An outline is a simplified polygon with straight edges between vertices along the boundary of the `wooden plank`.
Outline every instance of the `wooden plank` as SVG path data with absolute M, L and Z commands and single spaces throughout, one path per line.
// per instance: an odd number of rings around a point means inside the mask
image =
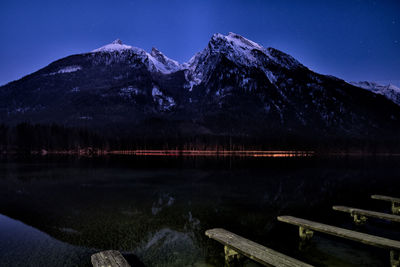
M 208 230 L 204 233 L 209 237 L 217 241 L 235 251 L 261 264 L 268 266 L 297 267 L 295 266 L 308 267 L 312 266 L 295 259 L 270 249 L 252 241 L 230 232 L 224 229 L 217 228 L 215 229 Z
M 360 209 L 342 206 L 333 206 L 333 210 L 335 210 L 349 213 L 353 215 L 354 214 L 381 219 L 397 222 L 400 222 L 400 216 L 396 215 L 378 212 Z
M 291 224 L 308 229 L 336 236 L 355 241 L 374 246 L 391 250 L 400 251 L 400 241 L 393 240 L 385 238 L 367 234 L 345 229 L 316 222 L 290 216 L 279 216 L 277 220 Z
M 103 251 L 92 255 L 91 258 L 92 265 L 95 267 L 131 267 L 119 251 L 111 250 L 107 250 L 109 251 Z
M 387 196 L 377 195 L 372 195 L 371 198 L 379 200 L 387 201 L 391 202 L 392 206 L 391 209 L 393 214 L 400 214 L 400 198 L 396 198 Z
M 388 196 L 378 195 L 372 195 L 371 198 L 374 199 L 386 201 L 390 202 L 399 203 L 400 205 L 400 198 L 397 198 Z

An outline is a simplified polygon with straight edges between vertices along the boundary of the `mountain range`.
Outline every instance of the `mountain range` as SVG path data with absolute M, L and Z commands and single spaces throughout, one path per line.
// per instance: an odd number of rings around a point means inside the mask
M 309 69 L 291 56 L 274 48 L 266 48 L 237 34 L 229 33 L 228 35 L 214 34 L 205 48 L 183 64 L 169 58 L 155 48 L 149 53 L 142 49 L 126 45 L 118 40 L 87 53 L 73 55 L 60 59 L 29 75 L 0 87 L 0 121 L 8 126 L 24 122 L 44 124 L 54 123 L 68 127 L 82 127 L 110 136 L 231 136 L 262 139 L 287 135 L 311 139 L 347 138 L 394 139 L 400 132 L 400 91 L 393 86 L 383 87 L 369 83 L 348 83 L 341 79 L 332 76 L 319 74 Z

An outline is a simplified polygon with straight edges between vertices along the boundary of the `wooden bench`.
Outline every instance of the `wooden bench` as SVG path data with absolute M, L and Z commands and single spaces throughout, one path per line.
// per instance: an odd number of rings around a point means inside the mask
M 337 227 L 324 224 L 303 219 L 290 216 L 279 216 L 277 220 L 298 226 L 299 226 L 300 237 L 304 240 L 305 239 L 311 239 L 313 232 L 311 231 L 316 231 L 340 237 L 351 240 L 378 247 L 390 250 L 390 254 L 391 266 L 400 266 L 400 254 L 399 256 L 400 248 L 400 241 L 393 240 L 385 238 L 358 232 Z
M 103 251 L 92 255 L 91 258 L 92 265 L 95 267 L 131 267 L 119 251 L 111 250 L 107 250 L 109 251 Z
M 307 264 L 295 259 L 280 253 L 237 235 L 228 231 L 224 229 L 212 229 L 206 231 L 205 234 L 210 238 L 215 240 L 224 245 L 225 257 L 226 265 L 229 266 L 231 262 L 239 258 L 243 255 L 257 262 L 266 266 L 271 266 L 294 267 L 298 266 L 305 267 L 310 267 L 311 265 Z
M 391 209 L 393 214 L 400 214 L 400 198 L 390 197 L 391 196 L 376 195 L 372 195 L 371 198 L 374 199 L 380 200 L 387 201 L 392 203 L 392 205 Z
M 387 220 L 395 222 L 400 222 L 400 216 L 396 215 L 378 212 L 360 209 L 342 206 L 333 206 L 333 210 L 340 211 L 348 213 L 353 217 L 355 223 L 358 224 L 364 224 L 368 217 L 376 218 L 380 219 Z

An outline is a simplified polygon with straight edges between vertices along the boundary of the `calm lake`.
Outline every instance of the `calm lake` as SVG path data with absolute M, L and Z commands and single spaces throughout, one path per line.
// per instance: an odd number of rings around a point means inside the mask
M 291 215 L 363 232 L 400 240 L 400 225 L 370 218 L 365 226 L 354 226 L 350 215 L 332 210 L 332 205 L 341 205 L 385 212 L 390 212 L 390 203 L 371 199 L 371 193 L 400 197 L 400 158 L 392 157 L 340 157 L 320 158 L 316 157 L 292 158 L 199 157 L 115 156 L 97 158 L 57 157 L 4 158 L 0 160 L 0 266 L 90 266 L 90 255 L 100 250 L 113 249 L 120 250 L 133 266 L 224 266 L 223 246 L 204 235 L 205 230 L 218 227 L 226 229 L 283 253 L 317 266 L 389 266 L 389 251 L 317 233 L 307 247 L 299 249 L 298 228 L 275 220 L 278 215 Z M 246 266 L 259 266 L 249 261 Z

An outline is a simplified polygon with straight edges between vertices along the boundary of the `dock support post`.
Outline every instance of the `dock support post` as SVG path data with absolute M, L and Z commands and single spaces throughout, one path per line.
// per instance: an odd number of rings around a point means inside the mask
M 242 255 L 239 254 L 239 253 L 227 246 L 224 246 L 225 258 L 225 267 L 229 267 L 242 266 L 243 260 L 244 259 Z
M 313 231 L 312 231 L 301 226 L 299 228 L 299 234 L 300 238 L 304 241 L 306 240 L 310 240 L 313 236 Z
M 356 213 L 354 213 L 349 214 L 352 216 L 355 224 L 358 225 L 364 225 L 366 223 L 367 219 L 367 217 L 362 215 L 354 214 Z
M 306 250 L 310 245 L 309 239 L 310 241 L 313 236 L 313 231 L 310 230 L 306 228 L 300 226 L 299 229 L 299 234 L 301 241 L 300 239 L 299 246 L 299 250 L 302 251 Z
M 392 213 L 398 215 L 400 214 L 400 204 L 395 202 L 392 202 Z
M 399 267 L 400 265 L 400 252 L 398 251 L 391 250 L 390 253 L 390 263 L 391 267 Z

